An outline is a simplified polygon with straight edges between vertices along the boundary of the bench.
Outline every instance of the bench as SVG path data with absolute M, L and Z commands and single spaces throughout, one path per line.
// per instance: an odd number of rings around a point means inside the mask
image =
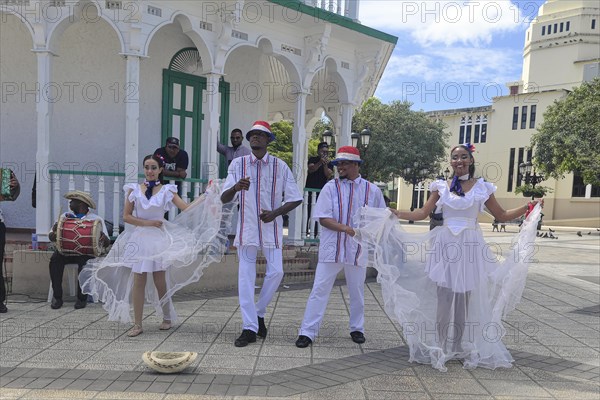
M 503 231 L 506 232 L 506 225 L 515 225 L 520 227 L 523 222 L 523 217 L 520 217 L 515 219 L 507 221 L 501 222 L 494 220 L 492 223 L 492 232 L 496 231 L 499 232 Z

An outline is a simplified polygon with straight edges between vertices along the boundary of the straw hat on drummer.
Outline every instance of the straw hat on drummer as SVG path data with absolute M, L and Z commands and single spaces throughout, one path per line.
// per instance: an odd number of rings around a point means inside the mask
M 77 190 L 76 190 L 68 192 L 64 196 L 64 198 L 70 200 L 77 200 L 82 202 L 87 205 L 90 209 L 95 209 L 96 205 L 89 193 Z

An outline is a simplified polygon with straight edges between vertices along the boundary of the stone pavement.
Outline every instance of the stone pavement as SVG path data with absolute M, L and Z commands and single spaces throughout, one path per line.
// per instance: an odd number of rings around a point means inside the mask
M 596 232 L 579 238 L 574 230 L 563 229 L 556 232 L 559 240 L 539 239 L 522 301 L 506 322 L 507 334 L 504 340 L 515 359 L 514 368 L 493 370 L 464 370 L 459 362 L 449 363 L 448 373 L 441 373 L 428 366 L 408 363 L 407 351 L 398 326 L 384 313 L 379 285 L 374 281 L 368 282 L 365 290 L 367 343 L 355 345 L 348 335 L 348 295 L 345 285 L 336 285 L 332 294 L 320 337 L 308 349 L 297 349 L 294 343 L 310 289 L 308 283 L 281 287 L 265 317 L 270 332 L 267 338 L 245 348 L 235 348 L 232 343 L 242 330 L 236 294 L 232 292 L 189 295 L 177 299 L 176 308 L 183 321 L 169 331 L 158 331 L 159 320 L 151 313 L 146 314 L 144 334 L 134 339 L 125 335 L 128 326 L 108 322 L 100 304 L 91 304 L 84 310 L 73 310 L 73 302 L 67 302 L 61 310 L 53 310 L 42 300 L 9 297 L 8 314 L 0 314 L 0 399 L 196 399 L 219 398 L 364 399 L 544 399 L 548 398 L 595 399 L 600 398 L 600 237 Z M 149 371 L 141 360 L 141 353 L 149 350 L 172 351 L 195 351 L 200 354 L 193 365 L 180 374 L 160 375 Z M 486 238 L 506 248 L 513 233 L 485 232 Z

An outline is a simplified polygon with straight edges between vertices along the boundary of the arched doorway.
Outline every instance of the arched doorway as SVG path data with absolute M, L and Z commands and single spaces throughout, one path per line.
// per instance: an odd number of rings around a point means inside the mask
M 197 48 L 189 47 L 178 51 L 172 58 L 168 69 L 163 70 L 162 142 L 163 144 L 168 136 L 180 138 L 181 148 L 190 155 L 190 178 L 199 178 L 201 174 L 201 131 L 203 116 L 202 109 L 203 91 L 207 90 L 207 81 L 205 77 L 198 75 L 202 70 L 202 61 Z M 218 90 L 221 96 L 220 131 L 220 140 L 226 143 L 228 138 L 229 112 L 229 84 L 221 79 Z M 220 177 L 225 176 L 227 169 L 226 160 L 220 159 Z

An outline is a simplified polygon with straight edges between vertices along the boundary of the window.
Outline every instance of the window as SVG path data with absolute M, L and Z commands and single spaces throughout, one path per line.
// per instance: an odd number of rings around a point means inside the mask
M 528 106 L 522 106 L 521 119 L 521 129 L 526 129 L 527 127 L 527 116 Z
M 544 26 L 542 26 L 542 35 L 543 37 L 546 33 L 546 27 Z
M 486 143 L 487 125 L 487 114 L 480 114 L 474 116 L 470 115 L 462 116 L 459 129 L 459 145 L 467 142 L 478 143 Z
M 536 110 L 537 106 L 536 105 L 532 105 L 531 107 L 531 111 L 529 127 L 530 129 L 534 129 L 535 128 L 536 116 Z
M 472 125 L 470 124 L 468 124 L 466 128 L 465 142 L 471 142 L 471 137 Z
M 563 32 L 564 28 L 564 24 L 562 21 L 560 24 L 560 32 Z
M 552 32 L 552 25 L 548 25 L 548 34 L 550 35 Z
M 512 192 L 513 188 L 513 184 L 515 167 L 514 165 L 515 161 L 515 148 L 511 148 L 510 150 L 509 163 L 508 180 L 507 187 L 507 192 Z
M 480 137 L 480 141 L 481 143 L 485 143 L 486 142 L 487 126 L 487 115 L 484 115 L 482 119 L 481 130 Z
M 570 21 L 567 21 L 566 24 L 566 31 L 569 31 L 570 29 Z
M 554 33 L 557 33 L 558 31 L 558 23 L 555 23 L 554 26 Z
M 579 198 L 585 197 L 586 185 L 584 184 L 582 176 L 579 172 L 575 172 L 574 175 L 572 191 L 572 197 L 581 197 Z M 600 186 L 592 186 L 591 197 L 600 197 Z
M 518 151 L 517 173 L 517 180 L 516 185 L 517 187 L 522 185 L 522 176 L 520 175 L 518 171 L 518 167 L 524 162 L 524 148 L 519 148 Z
M 512 130 L 516 130 L 518 126 L 519 107 L 514 107 L 513 112 Z
M 596 19 L 592 19 L 591 25 L 591 29 L 594 30 L 596 26 Z

